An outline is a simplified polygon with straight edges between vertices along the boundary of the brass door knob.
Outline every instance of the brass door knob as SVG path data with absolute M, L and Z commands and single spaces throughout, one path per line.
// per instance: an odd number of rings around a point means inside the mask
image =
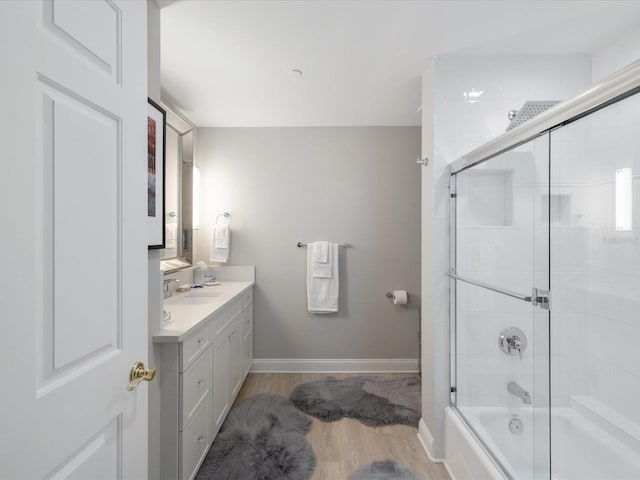
M 155 377 L 156 373 L 156 369 L 147 369 L 143 362 L 136 362 L 131 369 L 129 377 L 129 383 L 127 387 L 127 391 L 133 391 L 143 381 L 151 381 Z

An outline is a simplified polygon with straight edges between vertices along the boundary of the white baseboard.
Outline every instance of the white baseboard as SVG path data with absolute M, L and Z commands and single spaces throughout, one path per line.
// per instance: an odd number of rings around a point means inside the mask
M 424 449 L 430 461 L 434 463 L 443 463 L 444 459 L 437 458 L 432 454 L 434 441 L 433 437 L 422 417 L 419 422 L 418 434 L 418 438 Z
M 443 467 L 444 465 L 445 469 L 452 480 L 458 480 L 446 460 L 443 463 Z
M 251 372 L 256 373 L 418 373 L 418 359 L 413 359 L 254 359 Z

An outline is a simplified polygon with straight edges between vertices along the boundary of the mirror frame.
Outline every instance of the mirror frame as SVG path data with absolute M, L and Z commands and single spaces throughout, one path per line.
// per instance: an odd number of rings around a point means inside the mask
M 179 163 L 178 174 L 180 178 L 176 179 L 178 183 L 178 205 L 176 214 L 178 215 L 177 250 L 175 256 L 161 258 L 161 270 L 165 273 L 191 266 L 193 255 L 193 234 L 192 230 L 193 194 L 192 188 L 193 174 L 195 137 L 195 125 L 177 109 L 163 99 L 160 104 L 166 111 L 166 120 L 167 130 L 173 130 L 178 136 L 178 159 Z M 165 252 L 166 248 L 159 251 Z M 170 181 L 167 177 L 164 181 Z

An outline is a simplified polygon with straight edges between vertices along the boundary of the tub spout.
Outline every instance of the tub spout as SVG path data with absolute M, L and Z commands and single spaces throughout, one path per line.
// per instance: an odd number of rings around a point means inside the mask
M 510 393 L 518 397 L 522 400 L 524 404 L 531 404 L 532 402 L 531 396 L 529 392 L 524 390 L 520 385 L 513 381 L 509 382 L 507 389 Z

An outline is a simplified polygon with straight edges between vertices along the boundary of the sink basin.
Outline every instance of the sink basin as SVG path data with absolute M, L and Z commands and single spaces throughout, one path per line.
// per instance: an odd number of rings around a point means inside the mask
M 182 297 L 171 303 L 174 304 L 184 304 L 199 305 L 206 304 L 212 302 L 214 298 L 219 296 L 219 293 L 206 293 L 201 294 L 190 294 Z

